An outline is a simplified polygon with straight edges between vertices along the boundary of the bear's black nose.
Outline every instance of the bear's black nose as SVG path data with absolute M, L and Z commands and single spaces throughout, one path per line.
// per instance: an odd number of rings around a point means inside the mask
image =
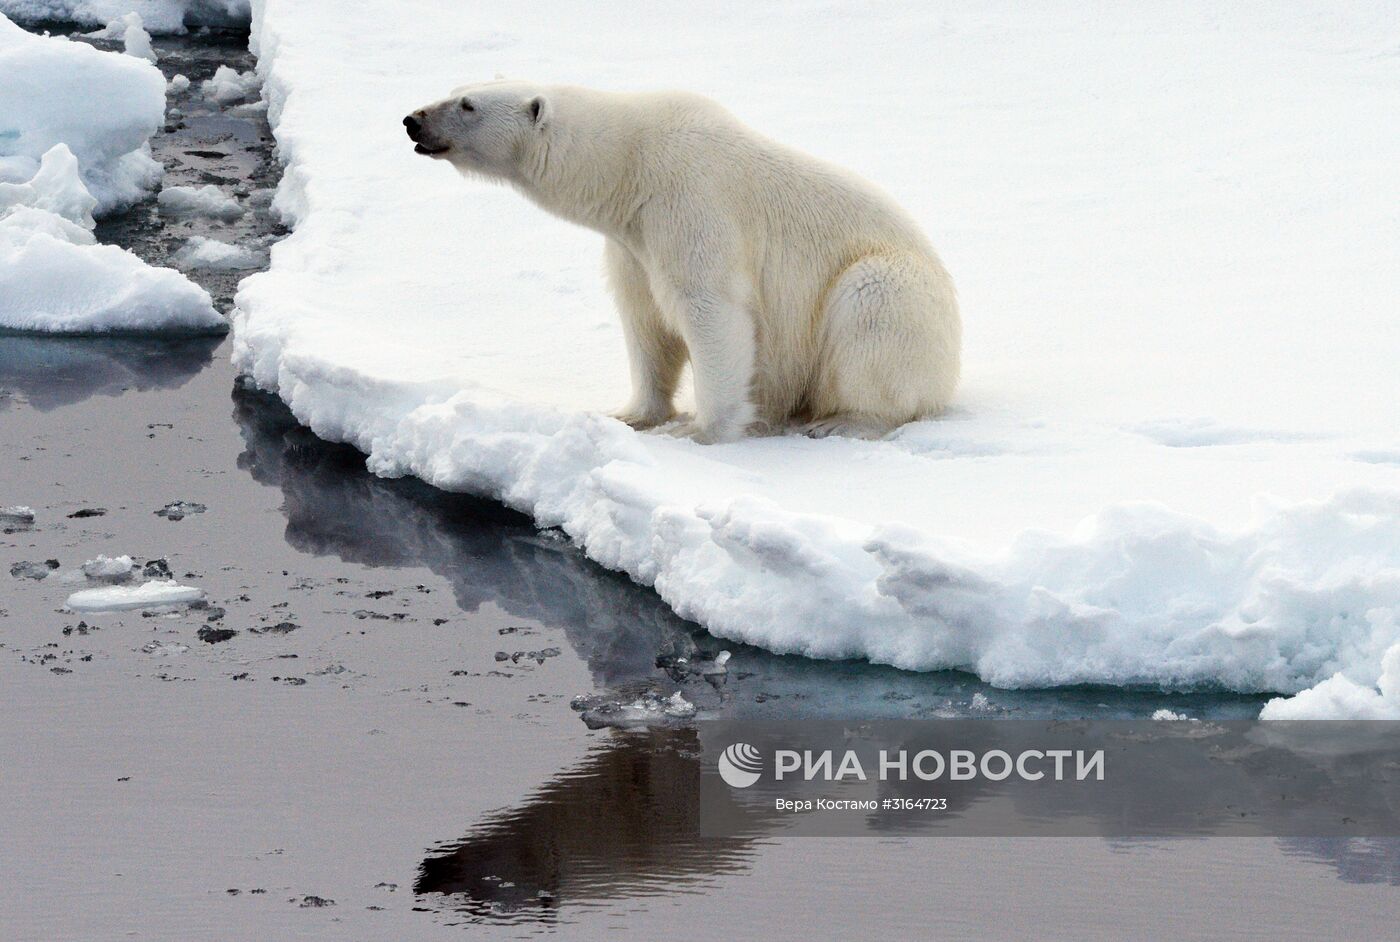
M 422 128 L 422 124 L 421 120 L 413 115 L 409 115 L 403 119 L 403 123 L 407 131 L 408 136 L 414 141 L 418 141 Z

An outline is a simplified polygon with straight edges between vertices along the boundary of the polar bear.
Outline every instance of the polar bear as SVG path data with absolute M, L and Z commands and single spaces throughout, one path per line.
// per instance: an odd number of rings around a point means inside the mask
M 637 430 L 664 426 L 675 417 L 673 400 L 684 363 L 692 364 L 695 416 L 665 429 L 705 443 L 733 441 L 746 433 L 800 423 L 807 434 L 879 437 L 906 422 L 941 412 L 954 394 L 960 367 L 961 323 L 952 280 L 920 229 L 888 196 L 853 174 L 759 135 L 706 97 L 681 92 L 617 93 L 567 86 L 498 81 L 461 87 L 402 119 L 417 153 L 446 161 L 464 174 L 509 183 L 548 212 L 602 233 L 610 282 L 621 316 L 634 392 L 617 417 Z

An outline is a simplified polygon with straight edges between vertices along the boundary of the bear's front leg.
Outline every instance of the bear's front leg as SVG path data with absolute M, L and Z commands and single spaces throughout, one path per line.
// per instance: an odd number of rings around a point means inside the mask
M 703 444 L 734 441 L 742 437 L 755 419 L 756 411 L 750 399 L 755 357 L 754 323 L 746 308 L 720 290 L 679 291 L 676 300 L 680 307 L 680 319 L 693 373 L 696 408 L 693 422 L 685 423 L 673 431 Z
M 629 250 L 615 241 L 609 239 L 605 254 L 610 283 L 619 311 L 627 353 L 632 392 L 628 404 L 611 416 L 638 430 L 650 429 L 665 423 L 674 415 L 673 400 L 685 359 L 685 344 L 664 321 L 652 293 L 646 273 Z

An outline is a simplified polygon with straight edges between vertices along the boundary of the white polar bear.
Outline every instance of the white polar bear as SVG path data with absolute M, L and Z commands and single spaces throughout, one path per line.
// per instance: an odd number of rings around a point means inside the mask
M 948 404 L 959 378 L 961 324 L 952 280 L 917 225 L 881 191 L 850 173 L 761 136 L 709 99 L 686 93 L 611 93 L 576 87 L 498 81 L 463 87 L 403 119 L 417 152 L 448 161 L 463 173 L 510 183 L 545 210 L 604 234 L 610 280 L 622 318 L 633 387 L 631 402 L 616 416 L 638 430 L 663 425 L 674 417 L 673 399 L 685 360 L 692 364 L 696 407 L 694 419 L 673 430 L 702 442 L 731 441 L 755 426 L 777 427 L 797 418 L 813 436 L 841 434 L 875 438 L 908 421 L 940 412 Z

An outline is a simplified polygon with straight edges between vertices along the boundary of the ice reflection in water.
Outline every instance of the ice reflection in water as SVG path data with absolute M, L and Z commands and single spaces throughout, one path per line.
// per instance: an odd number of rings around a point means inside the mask
M 43 337 L 0 332 L 0 411 L 4 411 L 13 396 L 21 396 L 37 411 L 44 412 L 83 401 L 94 396 L 117 396 L 132 390 L 173 389 L 181 386 L 211 363 L 213 352 L 223 340 L 222 336 L 146 337 Z

